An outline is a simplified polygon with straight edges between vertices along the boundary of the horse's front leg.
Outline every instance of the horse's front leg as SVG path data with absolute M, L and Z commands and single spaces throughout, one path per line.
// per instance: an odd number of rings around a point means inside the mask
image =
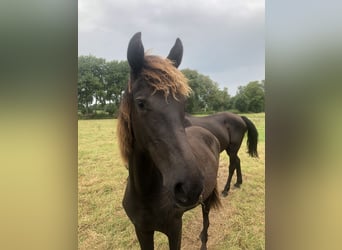
M 207 245 L 208 236 L 209 218 L 210 205 L 210 201 L 208 198 L 202 205 L 203 224 L 203 228 L 201 234 L 200 233 L 200 238 L 202 243 L 201 246 L 201 250 L 207 250 Z
M 182 218 L 175 218 L 169 226 L 168 224 L 168 230 L 167 234 L 169 242 L 169 246 L 170 250 L 180 250 L 181 248 L 182 227 Z
M 154 235 L 154 231 L 142 231 L 136 228 L 135 229 L 138 240 L 140 244 L 141 250 L 153 250 L 154 248 L 154 239 L 153 241 Z

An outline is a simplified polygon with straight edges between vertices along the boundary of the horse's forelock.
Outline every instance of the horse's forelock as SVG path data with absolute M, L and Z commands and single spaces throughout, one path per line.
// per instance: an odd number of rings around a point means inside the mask
M 173 65 L 172 61 L 156 56 L 149 55 L 145 55 L 144 67 L 141 73 L 142 78 L 149 84 L 157 91 L 163 91 L 166 97 L 171 93 L 175 99 L 177 94 L 185 97 L 189 96 L 192 90 L 188 84 L 187 78 Z

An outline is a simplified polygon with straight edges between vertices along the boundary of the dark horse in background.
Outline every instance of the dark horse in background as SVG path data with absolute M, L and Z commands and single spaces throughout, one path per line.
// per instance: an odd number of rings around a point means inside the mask
M 242 177 L 240 159 L 238 156 L 238 152 L 242 143 L 245 133 L 248 132 L 247 142 L 248 154 L 252 157 L 258 157 L 257 147 L 258 139 L 258 132 L 253 122 L 246 117 L 237 115 L 229 112 L 223 112 L 203 117 L 195 117 L 188 114 L 186 116 L 186 126 L 199 126 L 205 128 L 215 135 L 220 143 L 220 152 L 225 150 L 229 156 L 230 161 L 229 166 L 229 173 L 227 181 L 222 194 L 227 197 L 230 187 L 231 180 L 235 170 L 237 173 L 237 181 L 234 185 L 239 188 L 242 183 Z
M 202 205 L 203 223 L 203 229 L 200 236 L 202 242 L 201 249 L 207 249 L 206 244 L 208 235 L 209 217 L 209 209 L 221 205 L 216 187 L 220 148 L 217 138 L 210 132 L 204 128 L 193 126 L 185 128 L 185 100 L 191 90 L 185 77 L 177 68 L 182 59 L 183 49 L 181 41 L 177 39 L 166 60 L 157 56 L 145 55 L 140 32 L 132 37 L 128 46 L 127 57 L 131 70 L 130 79 L 121 102 L 117 129 L 120 149 L 123 160 L 127 163 L 129 174 L 123 201 L 123 206 L 128 216 L 134 225 L 141 249 L 154 249 L 154 231 L 160 231 L 168 236 L 170 250 L 179 250 L 181 246 L 182 216 L 184 212 L 200 204 Z

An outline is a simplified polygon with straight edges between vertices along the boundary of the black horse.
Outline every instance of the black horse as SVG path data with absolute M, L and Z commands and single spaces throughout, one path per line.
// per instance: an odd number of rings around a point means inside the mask
M 136 234 L 142 249 L 154 249 L 154 232 L 159 231 L 167 234 L 170 250 L 179 250 L 181 246 L 182 216 L 184 212 L 200 204 L 202 205 L 203 221 L 203 229 L 201 233 L 202 249 L 206 249 L 209 221 L 208 217 L 210 208 L 219 206 L 220 202 L 216 188 L 220 146 L 216 137 L 206 129 L 196 126 L 185 128 L 185 100 L 191 90 L 185 77 L 177 68 L 182 59 L 183 49 L 181 42 L 178 38 L 166 59 L 157 56 L 145 55 L 140 32 L 132 37 L 129 43 L 127 57 L 131 69 L 130 80 L 121 101 L 118 122 L 118 132 L 119 144 L 122 157 L 128 166 L 129 174 L 123 202 L 124 209 L 135 227 Z
M 248 131 L 247 145 L 248 147 L 248 154 L 252 157 L 258 157 L 257 147 L 258 139 L 258 132 L 253 122 L 246 117 L 237 115 L 229 112 L 222 112 L 213 115 L 202 117 L 195 117 L 188 114 L 186 116 L 186 126 L 199 126 L 207 129 L 216 136 L 220 143 L 220 151 L 221 153 L 224 149 L 230 157 L 229 172 L 227 182 L 222 193 L 222 194 L 227 197 L 230 187 L 231 180 L 236 168 L 237 176 L 237 181 L 234 185 L 239 188 L 242 183 L 242 177 L 240 161 L 238 154 L 244 135 Z

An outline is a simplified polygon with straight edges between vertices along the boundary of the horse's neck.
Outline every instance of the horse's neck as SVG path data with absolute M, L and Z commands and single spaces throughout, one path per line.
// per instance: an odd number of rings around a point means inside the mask
M 162 177 L 160 173 L 154 165 L 150 158 L 145 154 L 141 152 L 133 152 L 132 156 L 129 161 L 129 175 L 131 187 L 135 192 L 136 194 L 146 196 L 150 195 L 154 193 L 159 192 L 162 186 Z

